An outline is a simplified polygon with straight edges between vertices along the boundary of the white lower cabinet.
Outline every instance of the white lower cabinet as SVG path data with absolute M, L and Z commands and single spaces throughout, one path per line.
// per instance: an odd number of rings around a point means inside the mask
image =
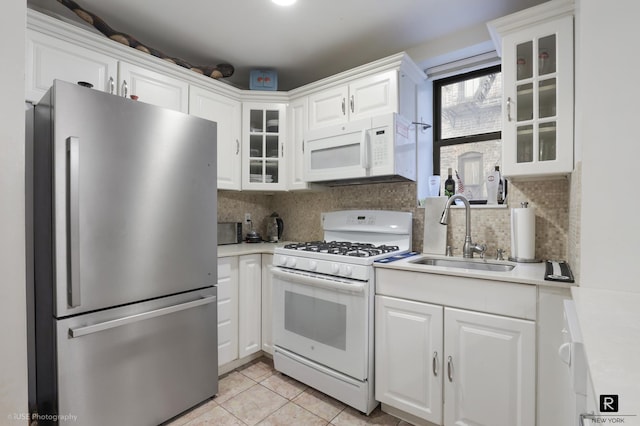
M 376 399 L 392 408 L 434 424 L 450 426 L 474 425 L 495 426 L 535 426 L 535 323 L 531 321 L 477 312 L 391 297 L 376 295 Z
M 271 269 L 273 262 L 273 255 L 269 254 L 263 254 L 262 257 L 262 350 L 267 353 L 273 355 L 273 345 L 272 322 L 273 315 L 272 302 L 272 278 Z
M 218 309 L 218 365 L 224 365 L 238 358 L 238 256 L 218 258 L 218 284 L 217 293 L 218 301 L 217 305 Z
M 375 388 L 376 399 L 403 411 L 436 424 L 442 424 L 442 380 L 443 328 L 443 307 L 430 304 L 382 296 L 375 296 L 375 351 L 376 355 Z
M 239 306 L 238 325 L 239 357 L 242 358 L 257 352 L 261 350 L 261 326 L 262 316 L 261 312 L 262 298 L 261 288 L 262 284 L 262 267 L 261 254 L 240 255 L 238 260 L 239 270 L 239 277 L 238 294 Z

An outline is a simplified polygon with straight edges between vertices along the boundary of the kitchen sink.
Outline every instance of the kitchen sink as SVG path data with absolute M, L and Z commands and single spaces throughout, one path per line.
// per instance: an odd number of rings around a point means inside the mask
M 445 267 L 467 269 L 484 271 L 503 272 L 507 272 L 514 269 L 515 265 L 508 263 L 489 262 L 481 259 L 473 260 L 474 259 L 452 258 L 446 258 L 422 257 L 409 262 L 411 263 L 424 265 Z

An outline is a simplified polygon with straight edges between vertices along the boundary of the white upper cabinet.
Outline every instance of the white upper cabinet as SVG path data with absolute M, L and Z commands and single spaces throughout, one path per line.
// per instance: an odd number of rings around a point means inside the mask
M 489 27 L 502 53 L 503 94 L 502 169 L 504 176 L 514 178 L 530 178 L 542 176 L 565 175 L 572 172 L 574 163 L 573 116 L 574 93 L 573 88 L 574 71 L 573 66 L 573 27 L 572 4 L 559 1 L 548 3 L 490 22 Z
M 242 190 L 286 190 L 285 146 L 286 120 L 286 105 L 279 103 L 245 102 L 243 106 L 243 137 L 242 154 L 243 158 L 242 171 Z
M 385 113 L 398 111 L 398 70 L 392 70 L 358 79 L 345 85 L 328 88 L 309 95 L 309 128 L 314 129 L 327 126 L 345 123 L 350 121 Z
M 187 113 L 189 109 L 189 86 L 187 82 L 164 74 L 159 72 L 121 61 L 119 64 L 119 76 L 118 93 L 120 96 L 129 97 L 132 95 L 138 96 L 139 101 L 148 103 L 182 112 Z
M 26 47 L 26 68 L 25 85 L 26 101 L 37 103 L 52 85 L 54 79 L 58 79 L 73 83 L 81 81 L 92 84 L 95 89 L 107 92 L 115 93 L 117 81 L 118 62 L 115 58 L 78 45 L 31 30 L 27 30 Z
M 287 121 L 288 125 L 287 138 L 287 151 L 288 157 L 287 161 L 288 167 L 288 175 L 287 190 L 304 190 L 309 189 L 311 184 L 307 183 L 303 178 L 304 160 L 304 140 L 306 132 L 308 129 L 308 97 L 305 96 L 291 101 L 287 109 L 288 115 Z
M 190 86 L 189 109 L 190 114 L 213 121 L 217 122 L 217 189 L 241 190 L 241 125 L 242 107 L 241 102 L 208 90 L 195 86 Z

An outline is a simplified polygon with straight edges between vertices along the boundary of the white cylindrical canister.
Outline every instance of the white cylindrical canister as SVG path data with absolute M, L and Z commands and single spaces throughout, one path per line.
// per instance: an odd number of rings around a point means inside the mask
M 534 209 L 528 207 L 528 203 L 524 202 L 521 208 L 515 208 L 511 209 L 511 259 L 518 261 L 531 261 L 535 259 L 535 213 Z

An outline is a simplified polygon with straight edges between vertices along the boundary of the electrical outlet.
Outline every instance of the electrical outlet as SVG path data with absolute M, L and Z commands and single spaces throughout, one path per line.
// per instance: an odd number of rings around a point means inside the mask
M 251 214 L 249 213 L 245 213 L 245 223 L 250 223 L 251 221 Z

